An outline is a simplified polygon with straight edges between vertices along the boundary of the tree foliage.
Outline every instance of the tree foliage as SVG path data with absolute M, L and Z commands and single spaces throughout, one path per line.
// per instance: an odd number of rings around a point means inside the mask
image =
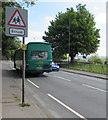
M 36 0 L 23 0 L 19 2 L 2 2 L 1 5 L 2 3 L 2 8 L 0 12 L 2 13 L 2 21 L 0 21 L 2 23 L 2 27 L 0 27 L 0 29 L 2 32 L 2 55 L 7 57 L 8 60 L 11 56 L 13 56 L 15 50 L 21 47 L 21 42 L 17 37 L 13 37 L 7 36 L 5 34 L 5 6 L 13 7 L 17 8 L 28 7 L 34 5 Z
M 86 9 L 86 5 L 82 5 L 80 4 L 76 6 L 77 10 L 76 12 L 73 8 L 68 9 L 65 13 L 59 12 L 55 19 L 50 22 L 51 24 L 52 25 L 48 26 L 48 31 L 45 31 L 45 36 L 43 36 L 43 39 L 48 42 L 51 43 L 53 48 L 57 48 L 53 51 L 53 57 L 59 58 L 59 57 L 64 55 L 65 54 L 69 53 L 72 59 L 77 55 L 75 54 L 79 54 L 79 53 L 86 56 L 92 53 L 95 53 L 97 50 L 98 49 L 100 40 L 99 41 L 100 36 L 99 33 L 99 29 L 96 29 L 95 25 L 97 24 L 94 21 L 94 16 L 87 10 Z M 69 43 L 69 22 L 70 24 L 70 46 Z
M 102 59 L 96 54 L 94 55 L 92 55 L 88 60 L 88 62 L 95 63 L 103 62 L 102 61 Z

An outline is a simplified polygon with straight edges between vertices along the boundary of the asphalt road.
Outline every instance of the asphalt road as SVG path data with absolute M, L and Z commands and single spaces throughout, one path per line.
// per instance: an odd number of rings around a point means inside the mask
M 32 91 L 30 95 L 32 101 L 35 102 L 39 101 L 44 108 L 50 112 L 54 117 L 59 118 L 84 118 L 82 119 L 89 118 L 106 118 L 106 95 L 108 92 L 106 89 L 106 80 L 104 79 L 95 78 L 87 76 L 70 73 L 61 71 L 57 72 L 45 73 L 43 75 L 38 77 L 34 75 L 27 75 L 25 82 L 25 86 L 28 90 Z M 7 63 L 3 65 L 5 69 L 6 69 L 9 71 L 14 71 L 13 68 L 13 64 L 11 63 Z M 19 78 L 22 76 L 18 75 L 20 76 L 15 78 L 19 80 Z

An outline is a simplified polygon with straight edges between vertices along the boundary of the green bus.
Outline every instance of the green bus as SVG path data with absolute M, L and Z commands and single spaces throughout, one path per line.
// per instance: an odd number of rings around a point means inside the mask
M 25 52 L 25 68 L 26 66 L 25 71 L 28 72 L 33 73 L 37 73 L 41 74 L 45 72 L 51 72 L 52 70 L 52 52 L 51 45 L 47 42 L 29 42 L 27 45 L 27 50 Z M 17 69 L 21 70 L 22 72 L 22 57 L 23 59 L 22 53 L 22 49 L 18 49 L 20 50 L 16 50 L 14 56 L 14 68 Z

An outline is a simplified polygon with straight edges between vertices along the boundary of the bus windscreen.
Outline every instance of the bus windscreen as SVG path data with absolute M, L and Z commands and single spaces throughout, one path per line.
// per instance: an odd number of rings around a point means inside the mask
M 46 51 L 31 51 L 31 59 L 34 60 L 47 60 L 48 58 L 48 52 Z

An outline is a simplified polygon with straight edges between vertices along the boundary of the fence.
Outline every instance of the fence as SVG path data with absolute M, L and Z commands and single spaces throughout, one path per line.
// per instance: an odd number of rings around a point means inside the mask
M 84 62 L 86 63 L 82 62 L 78 62 L 70 63 L 66 61 L 56 61 L 60 67 L 72 69 L 76 70 L 80 70 L 84 71 L 97 73 L 101 74 L 105 74 L 108 75 L 108 64 L 98 63 L 92 63 Z

